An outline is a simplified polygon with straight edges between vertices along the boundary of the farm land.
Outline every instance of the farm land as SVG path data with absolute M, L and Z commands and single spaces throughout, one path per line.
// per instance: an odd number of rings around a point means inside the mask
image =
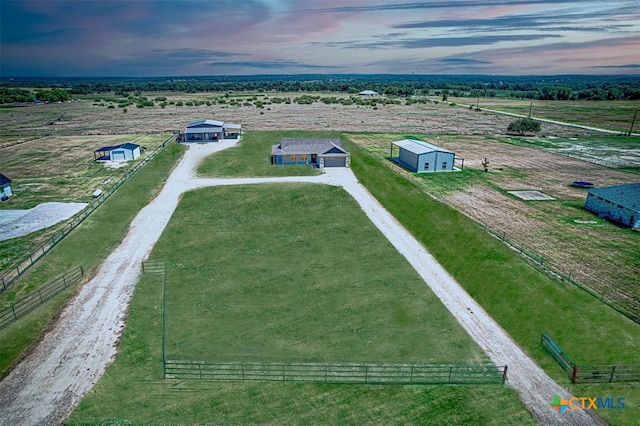
M 574 170 L 592 173 L 590 179 L 601 185 L 637 181 L 637 138 L 612 138 L 606 141 L 585 130 L 558 126 L 557 136 L 553 125 L 542 125 L 547 138 L 507 138 L 501 135 L 512 118 L 440 103 L 413 105 L 386 105 L 375 108 L 324 104 L 316 102 L 310 105 L 278 104 L 263 108 L 251 107 L 208 106 L 152 108 L 129 108 L 128 113 L 83 102 L 65 104 L 23 107 L 30 117 L 32 139 L 22 144 L 5 148 L 6 152 L 23 145 L 42 143 L 55 136 L 70 135 L 97 136 L 115 134 L 119 131 L 130 133 L 139 123 L 143 130 L 151 133 L 154 127 L 163 129 L 182 128 L 187 121 L 206 117 L 242 123 L 248 132 L 245 141 L 239 148 L 249 145 L 252 130 L 280 128 L 281 129 L 334 130 L 333 121 L 343 131 L 349 131 L 347 138 L 379 160 L 379 164 L 416 182 L 428 193 L 491 227 L 504 228 L 499 222 L 489 222 L 497 217 L 506 216 L 520 225 L 513 228 L 537 229 L 538 240 L 554 231 L 563 235 L 541 242 L 542 249 L 564 238 L 570 243 L 581 233 L 590 235 L 583 240 L 590 242 L 601 235 L 617 237 L 615 244 L 603 248 L 603 254 L 615 246 L 622 254 L 622 266 L 633 272 L 633 262 L 639 258 L 636 252 L 624 250 L 633 249 L 637 234 L 604 222 L 581 210 L 584 192 L 568 187 L 568 183 L 577 179 L 572 172 L 550 178 L 565 163 L 575 161 Z M 465 158 L 465 172 L 439 176 L 413 176 L 384 159 L 390 140 L 411 135 L 432 141 L 433 137 L 440 138 L 438 143 Z M 617 168 L 604 167 L 596 163 L 574 160 L 551 151 L 562 148 L 562 143 L 586 146 L 613 145 L 618 141 L 626 142 L 619 150 L 626 157 Z M 507 190 L 537 189 L 555 197 L 558 201 L 526 202 L 508 195 Z M 1 109 L 0 115 L 3 145 L 21 139 L 10 123 L 17 117 L 5 120 L 7 111 L 14 115 L 17 109 Z M 215 174 L 221 161 L 216 155 L 203 164 L 202 171 Z M 552 250 L 563 266 L 575 261 L 559 246 Z M 586 353 L 584 362 L 619 362 L 613 350 L 601 360 L 589 359 Z M 511 240 L 530 248 L 529 241 L 510 229 L 508 233 Z M 242 176 L 250 172 L 237 165 L 221 173 Z M 479 161 L 486 157 L 490 160 L 490 170 L 487 174 L 480 171 Z M 280 136 L 262 137 L 261 151 Z M 553 363 L 540 362 L 544 355 L 536 352 L 536 359 L 548 369 L 554 369 Z M 623 274 L 612 282 L 612 292 L 627 276 Z M 630 362 L 634 356 L 618 352 L 623 362 Z M 565 228 L 575 228 L 579 231 L 564 235 Z M 554 257 L 553 253 L 545 255 L 545 261 L 551 262 Z M 576 280 L 577 269 L 569 268 L 572 276 Z M 4 166 L 5 155 L 2 151 L 0 166 Z M 359 133 L 379 131 L 380 135 Z M 476 217 L 469 213 L 469 208 L 480 216 Z M 524 159 L 539 161 L 531 165 Z M 638 345 L 634 337 L 628 344 Z M 53 108 L 67 108 L 61 113 Z M 445 180 L 449 175 L 453 178 L 451 183 Z M 46 116 L 37 118 L 41 110 Z M 618 159 L 615 153 L 608 158 Z M 547 169 L 547 163 L 556 165 Z M 569 352 L 577 359 L 579 354 Z M 189 99 L 192 95 L 179 95 Z M 588 251 L 599 248 L 589 246 Z M 599 123 L 586 123 L 595 126 Z

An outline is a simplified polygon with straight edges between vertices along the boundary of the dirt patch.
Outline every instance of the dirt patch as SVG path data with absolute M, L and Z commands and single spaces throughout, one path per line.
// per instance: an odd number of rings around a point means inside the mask
M 539 191 L 526 191 L 509 191 L 507 192 L 523 200 L 532 201 L 555 200 L 555 198 L 543 193 Z

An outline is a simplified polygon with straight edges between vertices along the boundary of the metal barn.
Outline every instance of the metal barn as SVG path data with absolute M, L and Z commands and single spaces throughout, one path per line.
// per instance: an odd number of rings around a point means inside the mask
M 139 145 L 128 142 L 123 144 L 114 146 L 108 146 L 102 147 L 94 151 L 94 157 L 96 161 L 127 161 L 134 160 L 139 157 L 141 153 Z
M 391 155 L 392 159 L 407 168 L 417 173 L 431 172 L 454 171 L 454 165 L 455 153 L 422 141 L 405 139 L 391 143 Z M 399 147 L 399 153 L 397 157 L 393 157 L 393 146 Z
M 585 208 L 595 213 L 600 217 L 621 224 L 622 226 L 629 227 L 640 230 L 640 182 L 636 183 L 605 187 L 588 189 L 585 204 Z

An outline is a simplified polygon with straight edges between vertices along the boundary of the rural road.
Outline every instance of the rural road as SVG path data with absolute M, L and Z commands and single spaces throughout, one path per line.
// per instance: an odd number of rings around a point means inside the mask
M 34 351 L 21 362 L 0 384 L 0 425 L 60 425 L 102 375 L 115 356 L 142 261 L 146 259 L 165 228 L 184 191 L 217 185 L 257 184 L 271 182 L 306 182 L 341 186 L 352 195 L 370 219 L 410 263 L 468 333 L 483 349 L 495 364 L 509 366 L 508 385 L 515 389 L 528 409 L 541 424 L 594 425 L 601 424 L 596 416 L 581 410 L 568 410 L 561 414 L 549 407 L 554 395 L 569 398 L 570 394 L 550 378 L 466 292 L 435 260 L 373 197 L 357 180 L 350 169 L 327 169 L 324 175 L 305 177 L 208 179 L 196 178 L 196 167 L 205 156 L 233 146 L 234 142 L 191 145 L 157 197 L 136 216 L 126 237 L 103 263 L 94 277 L 81 288 L 77 296 L 69 303 L 56 324 Z

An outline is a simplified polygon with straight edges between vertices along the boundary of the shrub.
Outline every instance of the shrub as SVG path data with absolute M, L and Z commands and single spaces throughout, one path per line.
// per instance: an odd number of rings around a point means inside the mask
M 530 117 L 525 117 L 510 123 L 507 129 L 507 133 L 512 133 L 520 135 L 523 135 L 527 133 L 534 133 L 540 131 L 541 127 L 540 122 L 534 120 Z

